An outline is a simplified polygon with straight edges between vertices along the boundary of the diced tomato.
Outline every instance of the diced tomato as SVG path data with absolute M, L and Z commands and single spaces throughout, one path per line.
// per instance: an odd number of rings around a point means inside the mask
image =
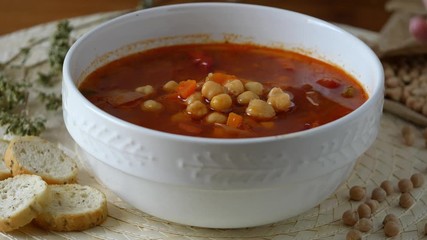
M 209 56 L 204 53 L 205 52 L 199 51 L 194 51 L 190 53 L 190 56 L 193 62 L 194 63 L 198 66 L 205 69 L 211 69 L 211 68 L 213 65 L 213 61 L 212 57 Z
M 316 83 L 322 86 L 330 89 L 334 89 L 340 87 L 341 85 L 340 83 L 332 79 L 322 78 L 324 79 L 320 79 L 316 81 Z

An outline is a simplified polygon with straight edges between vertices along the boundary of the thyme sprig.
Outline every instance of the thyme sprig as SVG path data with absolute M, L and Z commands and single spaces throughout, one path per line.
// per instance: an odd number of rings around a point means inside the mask
M 1 111 L 0 114 L 0 126 L 6 126 L 5 134 L 11 134 L 23 136 L 28 135 L 33 135 L 37 136 L 38 135 L 45 130 L 45 124 L 46 120 L 42 118 L 38 117 L 34 118 L 31 118 L 25 114 L 21 113 L 15 113 L 5 112 Z
M 10 111 L 16 108 L 25 104 L 27 100 L 28 96 L 28 92 L 26 88 L 26 85 L 18 83 L 12 83 L 6 80 L 6 77 L 2 76 L 0 76 L 0 108 L 1 112 Z
M 68 21 L 62 21 L 58 23 L 57 28 L 54 34 L 53 34 L 51 47 L 49 51 L 49 63 L 52 71 L 57 73 L 61 72 L 64 60 L 67 53 L 70 47 L 71 42 L 70 41 L 70 34 L 73 29 L 70 25 Z
M 47 73 L 38 72 L 38 77 L 36 81 L 41 85 L 45 87 L 53 87 L 57 82 L 57 75 L 51 72 Z
M 58 95 L 54 93 L 47 94 L 47 93 L 40 92 L 39 95 L 39 97 L 44 104 L 45 104 L 45 108 L 50 111 L 54 111 L 59 109 L 60 108 L 62 104 L 61 95 Z
M 72 28 L 68 21 L 63 21 L 57 24 L 56 30 L 52 36 L 50 49 L 47 54 L 48 58 L 44 63 L 48 62 L 50 67 L 47 73 L 43 73 L 39 72 L 37 78 L 32 84 L 28 83 L 27 78 L 30 67 L 25 64 L 31 52 L 31 47 L 21 48 L 19 53 L 10 60 L 4 63 L 0 63 L 0 125 L 5 129 L 5 134 L 24 135 L 40 135 L 45 129 L 46 118 L 41 117 L 29 117 L 29 104 L 30 94 L 38 94 L 37 98 L 30 98 L 39 101 L 44 105 L 47 110 L 52 111 L 58 110 L 61 106 L 61 96 L 54 93 L 47 93 L 40 90 L 40 87 L 49 88 L 56 86 L 60 81 L 63 62 L 66 54 L 71 44 L 70 35 Z M 8 76 L 6 72 L 15 72 L 18 71 L 22 73 L 23 78 Z

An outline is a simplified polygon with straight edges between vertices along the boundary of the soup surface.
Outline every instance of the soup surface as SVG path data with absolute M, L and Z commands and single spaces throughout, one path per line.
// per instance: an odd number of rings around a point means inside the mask
M 202 137 L 219 138 L 238 138 L 272 136 L 300 131 L 316 127 L 335 120 L 351 112 L 367 100 L 367 94 L 356 80 L 341 69 L 326 63 L 298 53 L 253 45 L 245 45 L 224 43 L 197 44 L 162 47 L 134 54 L 114 61 L 94 71 L 80 84 L 79 89 L 88 100 L 106 112 L 128 122 L 148 128 L 170 133 Z

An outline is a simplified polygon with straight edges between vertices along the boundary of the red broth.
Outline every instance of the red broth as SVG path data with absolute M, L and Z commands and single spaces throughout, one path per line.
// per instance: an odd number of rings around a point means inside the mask
M 364 103 L 367 99 L 366 93 L 357 80 L 338 67 L 295 52 L 246 44 L 217 43 L 219 44 L 194 44 L 163 47 L 142 52 L 121 58 L 95 70 L 80 84 L 79 89 L 88 100 L 107 113 L 134 124 L 159 131 L 184 135 L 213 138 L 239 138 L 272 136 L 306 130 L 328 123 L 348 114 Z M 199 108 L 207 109 L 206 114 L 192 114 L 185 99 L 195 92 L 199 92 L 213 72 L 218 78 L 214 81 L 222 86 L 233 80 L 239 80 L 246 90 L 246 82 L 259 82 L 264 88 L 258 97 L 268 105 L 261 105 L 270 109 L 267 102 L 270 90 L 275 87 L 287 95 L 292 103 L 284 110 L 276 110 L 274 116 L 262 117 L 251 115 L 247 104 L 240 104 L 226 87 L 222 93 L 230 96 L 232 105 L 218 111 L 221 121 L 212 123 L 207 120 L 208 115 L 217 110 L 212 109 L 211 99 L 201 97 Z M 172 89 L 164 90 L 164 85 L 171 80 Z

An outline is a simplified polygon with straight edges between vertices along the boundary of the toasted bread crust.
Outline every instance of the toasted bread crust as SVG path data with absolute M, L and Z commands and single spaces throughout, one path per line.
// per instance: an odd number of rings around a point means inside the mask
M 13 176 L 11 172 L 5 165 L 3 161 L 1 160 L 3 162 L 0 162 L 0 181 L 3 180 L 4 180 L 8 178 Z
M 0 180 L 3 180 L 13 176 L 9 168 L 6 167 L 4 160 L 4 155 L 6 150 L 9 143 L 9 142 L 2 140 L 0 140 L 0 153 L 1 157 L 0 158 Z

